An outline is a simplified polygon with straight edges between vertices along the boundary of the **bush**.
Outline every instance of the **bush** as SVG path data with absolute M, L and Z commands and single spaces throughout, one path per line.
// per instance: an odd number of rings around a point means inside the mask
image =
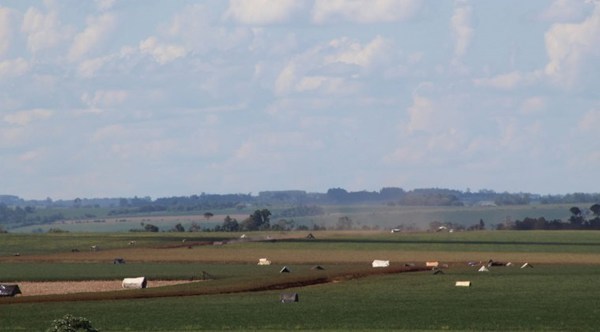
M 46 330 L 46 332 L 97 332 L 100 331 L 91 326 L 91 322 L 87 319 L 83 317 L 75 317 L 71 314 L 67 314 L 59 319 L 53 320 L 51 327 Z

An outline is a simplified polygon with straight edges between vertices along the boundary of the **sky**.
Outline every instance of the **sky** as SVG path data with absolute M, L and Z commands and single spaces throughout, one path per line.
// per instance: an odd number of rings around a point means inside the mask
M 120 0 L 0 0 L 0 193 L 31 199 L 57 199 L 148 196 L 153 198 L 208 193 L 254 193 L 269 190 L 303 190 L 320 193 L 338 187 L 351 191 L 376 191 L 384 187 L 421 188 L 434 187 L 476 191 L 481 189 L 548 194 L 599 192 L 600 171 L 600 1 L 568 0 L 439 1 L 429 0 L 213 0 L 202 1 Z

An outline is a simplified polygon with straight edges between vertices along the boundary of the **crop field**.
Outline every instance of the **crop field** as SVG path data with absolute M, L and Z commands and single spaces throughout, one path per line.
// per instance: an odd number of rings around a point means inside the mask
M 68 313 L 90 319 L 96 328 L 107 331 L 281 330 L 390 330 L 515 331 L 536 330 L 559 331 L 595 331 L 600 322 L 600 232 L 567 231 L 418 233 L 351 232 L 314 231 L 315 239 L 306 239 L 307 232 L 255 233 L 248 241 L 239 241 L 239 234 L 216 233 L 46 234 L 0 234 L 0 281 L 4 283 L 55 281 L 116 280 L 126 277 L 146 276 L 149 280 L 185 280 L 194 282 L 145 289 L 30 296 L 25 294 L 12 298 L 0 298 L 0 331 L 44 331 L 51 321 Z M 510 267 L 490 267 L 490 272 L 478 272 L 479 267 L 490 259 L 515 263 Z M 438 261 L 444 265 L 443 274 L 433 274 L 424 261 Z M 298 293 L 300 302 L 280 303 L 280 293 Z M 370 268 L 373 259 L 391 260 L 389 268 Z M 267 257 L 274 263 L 269 266 L 255 265 L 260 257 Z M 455 287 L 455 281 L 471 281 L 471 287 Z M 112 264 L 115 257 L 123 257 L 127 264 Z M 84 250 L 95 243 L 102 249 L 96 251 Z M 291 273 L 279 273 L 282 266 L 287 266 Z M 534 268 L 519 268 L 525 262 L 530 263 Z M 467 265 L 471 261 L 481 262 L 475 266 Z M 325 270 L 314 270 L 317 263 Z M 71 252 L 74 247 L 83 248 L 78 252 Z

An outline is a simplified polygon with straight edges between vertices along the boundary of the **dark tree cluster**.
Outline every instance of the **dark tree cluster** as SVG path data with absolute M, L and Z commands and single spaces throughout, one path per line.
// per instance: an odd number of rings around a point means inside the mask
M 578 207 L 574 206 L 569 209 L 571 215 L 567 221 L 563 221 L 558 219 L 551 220 L 547 220 L 543 217 L 535 218 L 526 218 L 522 220 L 518 220 L 513 223 L 505 223 L 497 225 L 497 229 L 528 230 L 600 230 L 600 204 L 595 203 L 589 209 L 591 215 Z

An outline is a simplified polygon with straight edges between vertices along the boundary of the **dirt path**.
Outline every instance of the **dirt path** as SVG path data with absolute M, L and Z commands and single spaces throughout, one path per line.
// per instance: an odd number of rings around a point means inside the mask
M 71 281 L 49 282 L 11 282 L 11 284 L 18 284 L 21 291 L 23 296 L 45 295 L 56 294 L 95 292 L 111 291 L 122 290 L 122 280 L 96 280 L 94 281 Z M 189 283 L 189 280 L 154 280 L 152 281 L 148 281 L 147 287 L 152 288 L 185 283 Z

